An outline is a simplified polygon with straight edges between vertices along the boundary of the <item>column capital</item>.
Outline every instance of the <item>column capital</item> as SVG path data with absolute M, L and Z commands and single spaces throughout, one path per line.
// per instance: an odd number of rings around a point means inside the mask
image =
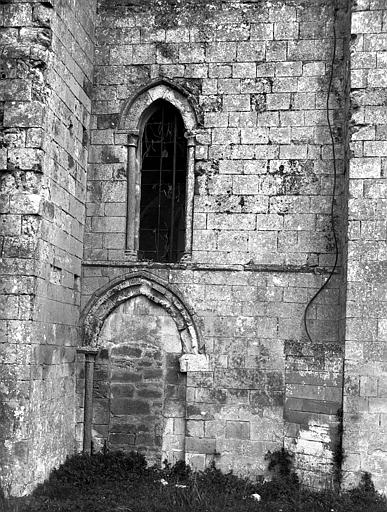
M 192 147 L 194 146 L 196 141 L 195 138 L 196 137 L 194 133 L 188 131 L 184 133 L 184 136 L 187 140 L 187 145 L 188 147 Z
M 132 146 L 137 147 L 139 138 L 139 132 L 137 129 L 136 131 L 132 131 L 128 133 L 128 146 Z
M 126 249 L 125 252 L 125 256 L 128 261 L 137 261 L 138 257 L 137 251 L 133 249 Z
M 79 347 L 76 349 L 78 354 L 79 353 L 84 354 L 86 362 L 91 361 L 95 361 L 97 355 L 99 351 L 99 349 L 94 347 L 88 346 L 82 346 L 84 347 Z

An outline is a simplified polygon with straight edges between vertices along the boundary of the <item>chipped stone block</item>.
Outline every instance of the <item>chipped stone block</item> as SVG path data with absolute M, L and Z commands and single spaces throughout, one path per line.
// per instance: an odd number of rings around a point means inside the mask
M 192 372 L 204 372 L 210 370 L 210 361 L 208 355 L 204 354 L 183 354 L 179 360 L 180 367 L 180 371 L 185 373 Z

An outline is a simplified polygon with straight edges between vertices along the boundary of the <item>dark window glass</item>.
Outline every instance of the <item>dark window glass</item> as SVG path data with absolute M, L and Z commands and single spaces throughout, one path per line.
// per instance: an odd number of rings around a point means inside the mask
M 139 258 L 162 262 L 176 262 L 183 256 L 185 236 L 186 163 L 187 155 L 187 146 L 184 134 L 184 125 L 178 110 L 165 101 L 159 101 L 154 105 L 155 109 L 145 126 L 142 141 L 141 199 L 140 208 Z

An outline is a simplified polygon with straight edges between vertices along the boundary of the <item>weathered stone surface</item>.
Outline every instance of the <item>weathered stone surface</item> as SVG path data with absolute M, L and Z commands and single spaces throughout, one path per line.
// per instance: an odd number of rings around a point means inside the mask
M 0 119 L 4 128 L 0 143 L 1 285 L 0 328 L 5 365 L 4 416 L 0 429 L 1 483 L 7 493 L 25 494 L 73 449 L 75 416 L 77 443 L 82 443 L 84 372 L 82 356 L 75 373 L 74 347 L 79 341 L 77 326 L 82 304 L 105 297 L 109 316 L 95 317 L 85 331 L 94 333 L 94 343 L 102 347 L 95 369 L 93 437 L 100 447 L 106 438 L 116 448 L 144 450 L 152 461 L 184 459 L 202 470 L 217 455 L 217 465 L 226 470 L 264 472 L 264 454 L 285 444 L 295 452 L 298 470 L 306 483 L 320 485 L 332 478 L 335 446 L 341 442 L 338 419 L 344 406 L 345 480 L 355 482 L 360 470 L 370 470 L 379 489 L 386 491 L 384 453 L 386 307 L 385 264 L 386 222 L 386 60 L 385 7 L 382 2 L 359 2 L 348 10 L 343 1 L 336 12 L 336 62 L 332 63 L 334 6 L 322 0 L 274 3 L 212 2 L 194 4 L 184 0 L 173 8 L 163 1 L 150 12 L 148 2 L 137 2 L 136 9 L 113 2 L 81 1 L 76 4 L 26 1 L 6 3 L 0 8 L 2 56 L 0 67 Z M 135 198 L 128 196 L 128 159 L 138 128 L 141 136 L 144 105 L 133 98 L 147 98 L 147 109 L 160 92 L 160 83 L 139 96 L 140 89 L 162 79 L 162 97 L 180 110 L 193 150 L 188 186 L 192 191 L 193 217 L 186 234 L 192 238 L 192 254 L 176 265 L 140 261 L 125 252 L 129 225 L 127 211 Z M 164 289 L 140 286 L 126 295 L 108 294 L 117 277 L 136 270 L 149 271 L 168 283 Z M 339 247 L 338 272 L 307 311 L 308 336 L 302 319 L 307 303 L 324 283 L 336 257 L 331 222 L 332 204 Z M 329 113 L 334 134 L 327 127 L 326 103 L 331 71 L 333 75 Z M 136 119 L 131 136 L 119 129 L 125 116 L 128 125 Z M 338 172 L 334 203 L 332 202 L 333 168 Z M 341 397 L 343 357 L 345 365 L 344 405 Z M 178 357 L 183 359 L 187 375 L 179 372 Z M 19 418 L 19 431 L 12 432 L 15 417 Z M 74 380 L 77 373 L 78 399 L 74 397 Z M 28 422 L 23 408 L 28 398 Z M 335 163 L 331 135 L 335 138 Z
M 0 9 L 1 26 L 0 35 L 2 57 L 0 65 L 0 115 L 2 130 L 0 145 L 1 192 L 8 200 L 2 201 L 1 236 L 2 258 L 1 271 L 1 339 L 16 351 L 17 360 L 10 356 L 6 366 L 14 388 L 3 388 L 0 399 L 6 418 L 0 421 L 0 485 L 6 494 L 22 495 L 31 492 L 36 485 L 47 477 L 51 469 L 61 463 L 74 448 L 74 418 L 80 419 L 83 415 L 74 397 L 76 332 L 80 303 L 80 283 L 83 234 L 83 210 L 86 169 L 87 149 L 82 146 L 82 124 L 87 130 L 91 105 L 80 84 L 90 78 L 93 43 L 94 9 L 93 2 L 82 0 L 76 5 L 55 6 L 50 2 L 38 3 L 33 1 L 4 3 Z
M 348 189 L 353 196 L 348 203 L 348 258 L 346 264 L 346 282 L 347 304 L 344 315 L 346 320 L 343 336 L 345 341 L 345 368 L 346 382 L 344 389 L 343 447 L 346 455 L 343 465 L 343 477 L 346 487 L 358 483 L 361 471 L 369 471 L 380 490 L 387 494 L 385 460 L 387 444 L 382 418 L 386 411 L 385 392 L 387 377 L 383 363 L 386 352 L 386 278 L 385 265 L 386 243 L 385 217 L 387 204 L 378 198 L 385 196 L 383 162 L 386 155 L 386 134 L 384 130 L 385 118 L 379 107 L 381 98 L 385 96 L 387 83 L 380 62 L 372 60 L 375 50 L 381 51 L 385 45 L 386 35 L 381 21 L 386 15 L 386 8 L 376 2 L 369 5 L 363 3 L 352 11 L 352 37 L 355 42 L 350 49 L 349 62 L 351 75 L 356 88 L 351 90 L 350 97 L 353 106 L 348 113 L 351 125 L 347 142 L 349 147 L 357 149 L 349 153 L 349 164 Z M 363 47 L 356 43 L 363 38 L 367 41 Z M 379 207 L 371 206 L 370 198 L 379 203 Z M 356 417 L 356 427 L 353 422 Z
M 204 354 L 185 354 L 180 357 L 179 361 L 180 365 L 180 372 L 194 372 L 205 371 L 209 370 L 210 364 L 209 357 Z

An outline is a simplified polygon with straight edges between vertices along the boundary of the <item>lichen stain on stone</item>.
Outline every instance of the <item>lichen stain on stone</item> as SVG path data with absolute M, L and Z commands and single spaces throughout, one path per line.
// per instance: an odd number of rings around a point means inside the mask
M 102 200 L 102 187 L 100 183 L 98 182 L 88 182 L 87 187 L 89 195 L 89 201 L 92 202 L 98 202 Z
M 280 196 L 305 194 L 315 187 L 319 180 L 314 170 L 314 163 L 310 160 L 288 160 L 281 163 L 277 168 L 271 169 L 269 174 L 265 175 L 262 179 L 261 188 L 261 192 L 270 196 Z
M 258 113 L 262 113 L 266 111 L 266 93 L 260 93 L 256 94 L 251 94 L 250 97 L 250 102 L 252 110 L 258 112 Z
M 42 183 L 42 177 L 38 174 L 31 171 L 14 170 L 10 172 L 3 172 L 0 177 L 0 184 L 3 191 L 9 192 L 14 191 L 23 192 L 36 193 L 40 192 Z
M 156 48 L 163 57 L 168 60 L 173 61 L 178 59 L 178 48 L 174 45 L 169 44 L 164 42 L 159 42 L 156 44 Z
M 4 364 L 1 373 L 1 377 L 2 385 L 0 391 L 0 438 L 3 440 L 0 443 L 0 458 L 1 462 L 0 469 L 0 483 L 3 490 L 6 495 L 12 494 L 12 487 L 15 481 L 15 475 L 10 470 L 11 466 L 15 466 L 14 450 L 15 444 L 23 438 L 23 426 L 25 423 L 26 407 L 23 403 L 18 389 L 17 376 L 16 372 L 11 372 Z
M 319 180 L 314 172 L 314 163 L 309 160 L 302 161 L 290 160 L 288 170 L 282 169 L 281 165 L 275 175 L 275 176 L 281 179 L 281 182 L 278 193 L 279 195 L 298 194 L 305 190 L 309 185 L 316 183 Z
M 227 400 L 227 393 L 225 390 L 221 389 L 211 389 L 209 395 L 210 398 L 220 404 L 225 403 Z
M 115 163 L 119 163 L 120 161 L 118 157 L 107 147 L 103 147 L 101 154 L 101 159 L 104 163 L 108 164 Z
M 195 166 L 195 177 L 194 194 L 199 196 L 208 196 L 210 192 L 209 191 L 212 179 L 219 174 L 219 161 L 214 159 L 210 160 L 197 162 Z M 219 202 L 224 203 L 223 198 L 219 198 Z M 226 197 L 231 196 L 228 193 Z
M 221 95 L 210 95 L 206 96 L 203 96 L 201 100 L 200 107 L 203 111 L 208 112 L 221 112 L 223 107 L 223 100 Z
M 171 28 L 183 25 L 190 26 L 202 26 L 212 20 L 217 10 L 222 8 L 223 0 L 212 0 L 208 2 L 204 0 L 150 0 L 151 10 L 155 13 L 154 18 L 154 23 L 157 28 Z

